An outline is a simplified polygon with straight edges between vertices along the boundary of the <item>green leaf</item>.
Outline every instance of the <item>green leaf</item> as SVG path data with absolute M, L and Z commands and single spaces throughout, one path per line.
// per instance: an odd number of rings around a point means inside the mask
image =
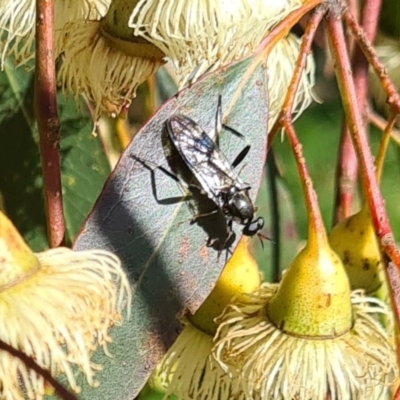
M 45 213 L 42 192 L 42 177 L 36 124 L 34 120 L 33 103 L 33 73 L 7 65 L 4 73 L 0 73 L 0 191 L 2 203 L 6 212 L 34 250 L 41 250 L 47 247 Z M 99 140 L 92 135 L 93 124 L 88 114 L 77 110 L 76 103 L 70 98 L 59 96 L 59 105 L 61 124 L 61 164 L 67 241 L 72 241 L 99 193 L 109 170 L 108 164 Z
M 387 35 L 394 39 L 398 40 L 400 36 L 400 2 L 397 0 L 382 0 L 382 6 L 381 11 L 379 17 L 379 30 L 383 32 Z
M 161 67 L 163 68 L 158 69 L 156 73 L 156 83 L 157 81 L 156 87 L 158 100 L 160 104 L 164 103 L 166 101 L 175 94 L 177 90 L 177 86 L 173 79 L 165 67 Z
M 177 317 L 188 311 L 194 313 L 210 292 L 231 253 L 224 251 L 220 256 L 215 248 L 224 243 L 227 227 L 226 218 L 221 214 L 200 218 L 193 225 L 189 222 L 193 215 L 211 210 L 216 207 L 203 195 L 194 195 L 193 201 L 182 201 L 187 194 L 176 182 L 159 170 L 155 170 L 153 184 L 151 172 L 140 163 L 132 158 L 132 154 L 138 155 L 149 162 L 169 168 L 162 142 L 162 132 L 166 118 L 178 112 L 191 116 L 206 132 L 214 128 L 218 95 L 221 94 L 226 124 L 244 134 L 247 142 L 252 145 L 240 174 L 250 184 L 252 200 L 256 197 L 264 164 L 268 116 L 266 71 L 260 64 L 253 73 L 246 72 L 252 60 L 247 60 L 226 69 L 212 74 L 179 94 L 165 104 L 139 132 L 123 154 L 104 188 L 74 245 L 75 249 L 101 248 L 111 250 L 120 257 L 131 282 L 133 291 L 132 318 L 122 326 L 112 329 L 113 343 L 108 347 L 114 358 L 107 358 L 100 349 L 95 355 L 95 361 L 103 364 L 104 369 L 95 376 L 102 382 L 100 388 L 93 390 L 82 381 L 83 390 L 79 397 L 83 399 L 131 399 L 137 395 L 159 360 L 175 339 L 180 329 L 180 324 Z M 245 145 L 242 140 L 227 130 L 220 134 L 220 148 L 231 162 Z M 233 223 L 236 240 L 229 250 L 234 249 L 241 235 L 242 226 Z M 206 246 L 210 239 L 214 242 L 214 246 Z
M 41 170 L 38 149 L 34 136 L 35 129 L 33 113 L 33 89 L 32 82 L 33 74 L 20 69 L 16 69 L 7 64 L 4 72 L 0 73 L 0 190 L 5 211 L 28 241 L 36 249 L 43 248 L 45 236 L 45 222 L 41 186 Z
M 61 153 L 63 197 L 67 237 L 67 241 L 70 243 L 74 240 L 85 218 L 93 206 L 95 200 L 99 194 L 106 179 L 110 172 L 110 167 L 101 143 L 98 137 L 93 134 L 93 123 L 90 117 L 87 113 L 77 112 L 76 103 L 70 98 L 64 99 L 60 96 L 59 104 L 61 120 Z

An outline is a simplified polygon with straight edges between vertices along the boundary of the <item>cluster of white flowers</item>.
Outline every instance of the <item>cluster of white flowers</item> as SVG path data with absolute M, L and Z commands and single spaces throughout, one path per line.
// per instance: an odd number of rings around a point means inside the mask
M 265 284 L 256 292 L 227 307 L 219 319 L 219 326 L 214 337 L 188 322 L 183 332 L 166 355 L 158 370 L 163 377 L 167 388 L 166 396 L 177 395 L 182 399 L 201 400 L 249 399 L 266 400 L 325 400 L 328 394 L 335 400 L 381 399 L 398 374 L 395 357 L 385 332 L 371 315 L 387 312 L 384 305 L 357 292 L 345 298 L 350 317 L 346 314 L 347 328 L 338 335 L 307 337 L 286 332 L 283 322 L 276 324 L 268 311 L 282 286 Z M 161 1 L 143 0 L 55 0 L 55 56 L 61 61 L 57 76 L 64 90 L 77 96 L 83 94 L 94 106 L 96 119 L 103 113 L 119 114 L 135 95 L 137 87 L 167 61 L 172 64 L 180 87 L 206 73 L 252 55 L 274 26 L 292 11 L 302 6 L 304 0 L 251 0 L 231 2 L 224 0 L 165 0 Z M 38 360 L 39 364 L 53 372 L 63 372 L 74 391 L 79 391 L 71 365 L 75 363 L 83 372 L 90 385 L 95 386 L 94 373 L 98 366 L 90 362 L 90 353 L 98 346 L 107 347 L 109 327 L 120 321 L 123 306 L 130 303 L 131 289 L 117 257 L 105 251 L 76 252 L 66 249 L 57 249 L 29 256 L 31 264 L 15 277 L 0 273 L 0 314 L 5 322 L 0 338 Z M 8 55 L 12 57 L 21 66 L 34 58 L 35 0 L 2 0 L 0 4 L 0 47 L 2 68 Z M 269 120 L 271 126 L 278 115 L 291 79 L 300 48 L 300 39 L 289 33 L 273 46 L 264 62 L 268 76 Z M 0 388 L 17 399 L 23 398 L 19 378 L 29 397 L 40 397 L 45 391 L 44 379 L 32 373 L 18 359 L 2 355 L 0 362 Z M 300 112 L 310 103 L 314 69 L 313 59 L 309 55 L 295 99 L 294 111 Z M 2 213 L 0 216 L 0 247 L 3 240 L 1 234 Z M 68 303 L 64 313 L 58 312 Z
M 94 104 L 96 119 L 102 113 L 116 115 L 126 108 L 135 95 L 137 86 L 148 78 L 166 61 L 170 61 L 181 87 L 205 73 L 252 55 L 261 41 L 279 21 L 294 9 L 302 6 L 303 0 L 282 0 L 278 1 L 260 0 L 229 2 L 225 0 L 205 0 L 194 2 L 183 0 L 152 1 L 104 0 L 55 0 L 55 57 L 59 58 L 61 67 L 58 72 L 58 79 L 64 90 L 77 96 L 83 94 Z M 0 2 L 0 48 L 2 56 L 1 63 L 3 67 L 6 55 L 12 55 L 17 64 L 25 64 L 34 57 L 35 13 L 35 0 L 9 1 Z M 292 34 L 280 40 L 268 56 L 270 109 L 271 122 L 276 117 L 292 74 L 299 47 L 299 40 Z M 303 75 L 297 98 L 297 110 L 306 107 L 311 99 L 311 87 L 313 83 L 313 62 L 310 56 L 307 68 Z
M 108 332 L 111 326 L 122 323 L 122 310 L 126 307 L 129 318 L 131 299 L 131 288 L 118 257 L 107 251 L 101 250 L 76 251 L 66 248 L 57 248 L 34 254 L 25 243 L 15 228 L 0 210 L 0 315 L 3 323 L 0 335 L 0 340 L 21 351 L 36 361 L 39 366 L 50 371 L 53 376 L 63 373 L 72 389 L 79 393 L 74 367 L 80 369 L 90 385 L 95 387 L 99 384 L 94 378 L 95 373 L 102 366 L 92 362 L 91 357 L 94 350 L 101 346 L 107 355 L 107 345 L 111 340 Z M 48 384 L 42 376 L 33 371 L 21 360 L 4 351 L 0 351 L 0 398 L 8 400 L 25 399 L 25 394 L 31 399 L 40 399 L 48 390 Z
M 264 283 L 259 290 L 238 300 L 233 299 L 218 320 L 218 330 L 214 336 L 204 332 L 187 321 L 184 329 L 154 373 L 153 380 L 162 380 L 166 398 L 173 395 L 183 400 L 226 400 L 234 398 L 240 400 L 326 400 L 328 392 L 334 400 L 385 400 L 397 378 L 398 370 L 395 354 L 387 334 L 375 317 L 381 315 L 388 315 L 389 311 L 384 303 L 374 298 L 364 296 L 363 291 L 354 291 L 350 297 L 353 310 L 354 324 L 347 332 L 329 337 L 296 336 L 284 331 L 270 320 L 267 310 L 270 302 L 277 293 L 280 285 Z

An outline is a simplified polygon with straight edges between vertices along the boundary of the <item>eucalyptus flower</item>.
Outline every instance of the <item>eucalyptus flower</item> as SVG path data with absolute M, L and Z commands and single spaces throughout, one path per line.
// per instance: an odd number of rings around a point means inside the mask
M 248 249 L 248 237 L 243 237 L 222 273 L 213 290 L 197 312 L 193 315 L 186 318 L 184 322 L 184 328 L 173 345 L 166 354 L 153 375 L 153 381 L 160 382 L 165 389 L 166 398 L 174 395 L 183 400 L 226 400 L 230 399 L 245 400 L 245 395 L 239 384 L 239 377 L 233 378 L 218 365 L 212 355 L 213 339 L 217 326 L 214 321 L 215 317 L 221 313 L 225 306 L 232 301 L 232 297 L 241 298 L 243 292 L 251 292 L 259 288 L 260 282 L 260 275 L 257 264 Z
M 25 64 L 30 60 L 34 58 L 34 49 L 36 18 L 36 0 L 2 0 L 0 3 L 0 39 L 1 67 L 4 68 L 5 58 L 8 54 L 14 56 L 15 62 L 19 65 Z M 55 0 L 54 7 L 54 27 L 56 36 L 67 22 L 79 19 L 87 19 L 94 20 L 98 19 L 105 14 L 111 0 Z
M 234 378 L 238 375 L 247 399 L 278 400 L 326 400 L 328 396 L 336 400 L 353 400 L 382 399 L 389 387 L 397 379 L 398 371 L 395 354 L 389 342 L 387 333 L 375 319 L 376 315 L 389 313 L 384 303 L 379 300 L 367 297 L 360 291 L 350 292 L 350 285 L 341 260 L 328 245 L 326 238 L 323 234 L 318 246 L 312 239 L 292 262 L 279 285 L 263 284 L 258 293 L 248 295 L 248 299 L 228 306 L 220 318 L 213 352 L 221 367 Z
M 325 400 L 329 392 L 332 399 L 349 400 L 382 399 L 388 388 L 397 378 L 397 368 L 393 350 L 389 344 L 387 334 L 374 317 L 378 313 L 388 314 L 387 307 L 377 299 L 365 297 L 361 291 L 353 292 L 351 298 L 354 315 L 354 324 L 348 332 L 337 336 L 316 338 L 312 337 L 298 337 L 285 332 L 282 328 L 277 327 L 270 320 L 267 313 L 268 303 L 276 293 L 277 287 L 265 283 L 257 294 L 249 295 L 248 301 L 230 306 L 222 317 L 216 345 L 214 349 L 216 356 L 224 370 L 236 376 L 239 370 L 247 395 L 246 399 Z
M 162 50 L 175 68 L 180 86 L 184 86 L 188 80 L 194 81 L 206 72 L 215 70 L 234 61 L 240 60 L 253 54 L 263 38 L 268 35 L 272 28 L 288 14 L 303 4 L 303 0 L 282 0 L 276 1 L 258 0 L 229 2 L 225 0 L 203 0 L 195 2 L 168 0 L 162 1 L 140 0 L 134 9 L 129 20 L 129 26 L 133 28 L 135 35 L 141 36 Z M 280 40 L 271 50 L 266 61 L 268 88 L 270 124 L 274 122 L 280 110 L 293 73 L 296 59 L 299 53 L 300 41 L 295 35 L 290 34 Z M 300 113 L 312 100 L 311 89 L 314 83 L 314 65 L 313 60 L 310 55 L 307 60 L 306 69 L 302 76 L 296 97 L 294 111 Z
M 56 46 L 63 54 L 62 64 L 58 76 L 61 84 L 65 91 L 70 92 L 77 96 L 84 94 L 88 100 L 94 104 L 96 118 L 105 113 L 115 116 L 125 111 L 136 94 L 137 87 L 157 70 L 164 62 L 164 54 L 157 47 L 140 37 L 136 37 L 128 26 L 127 21 L 129 14 L 135 3 L 125 0 L 114 0 L 107 13 L 101 21 L 76 21 L 66 24 Z
M 161 377 L 163 385 L 165 388 L 165 398 L 169 398 L 172 394 L 183 400 L 227 400 L 233 398 L 239 400 L 246 400 L 244 393 L 240 389 L 238 378 L 234 379 L 225 372 L 216 362 L 212 356 L 213 337 L 197 328 L 188 322 L 174 344 L 169 350 L 160 364 L 157 370 L 157 374 Z
M 233 61 L 241 59 L 252 54 L 261 41 L 275 24 L 283 19 L 289 12 L 302 5 L 302 0 L 279 0 L 275 1 L 261 0 L 241 0 L 237 1 L 215 0 L 203 0 L 192 2 L 181 0 L 140 0 L 131 14 L 128 25 L 133 28 L 135 35 L 140 35 L 160 48 L 170 59 L 176 68 L 180 83 L 184 84 L 191 75 L 193 80 L 209 70 L 214 70 Z
M 108 331 L 111 326 L 122 324 L 122 309 L 128 304 L 128 317 L 131 294 L 129 282 L 121 267 L 119 259 L 111 253 L 103 250 L 92 250 L 76 252 L 66 248 L 53 249 L 34 254 L 25 243 L 9 220 L 0 211 L 0 317 L 3 322 L 0 336 L 1 340 L 31 357 L 42 367 L 49 370 L 52 375 L 64 374 L 68 383 L 75 392 L 80 391 L 77 381 L 77 369 L 86 379 L 89 385 L 95 387 L 100 384 L 95 379 L 95 374 L 102 366 L 92 362 L 90 358 L 93 351 L 100 346 L 108 355 L 107 344 L 112 340 Z M 47 384 L 43 377 L 32 371 L 21 361 L 7 353 L 2 351 L 0 359 L 0 398 L 8 400 L 25 399 L 24 393 L 31 399 L 40 399 L 48 390 Z

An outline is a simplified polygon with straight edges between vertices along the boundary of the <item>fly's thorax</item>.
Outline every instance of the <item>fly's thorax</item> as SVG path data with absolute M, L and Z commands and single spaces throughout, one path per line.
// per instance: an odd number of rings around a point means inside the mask
M 225 213 L 229 215 L 233 219 L 239 223 L 246 225 L 251 222 L 254 216 L 254 207 L 248 193 L 249 188 L 239 188 L 234 186 L 229 189 L 229 191 L 227 194 L 225 208 Z

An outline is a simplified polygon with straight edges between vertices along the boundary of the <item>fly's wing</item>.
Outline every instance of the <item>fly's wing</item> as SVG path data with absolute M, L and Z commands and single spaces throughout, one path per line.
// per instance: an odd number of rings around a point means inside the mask
M 215 143 L 211 139 L 191 118 L 179 114 L 173 116 L 167 120 L 167 131 L 172 141 L 183 159 L 210 198 L 219 205 L 219 198 L 218 194 L 223 190 L 233 186 L 245 186 L 236 172 L 231 167 L 229 163 Z

